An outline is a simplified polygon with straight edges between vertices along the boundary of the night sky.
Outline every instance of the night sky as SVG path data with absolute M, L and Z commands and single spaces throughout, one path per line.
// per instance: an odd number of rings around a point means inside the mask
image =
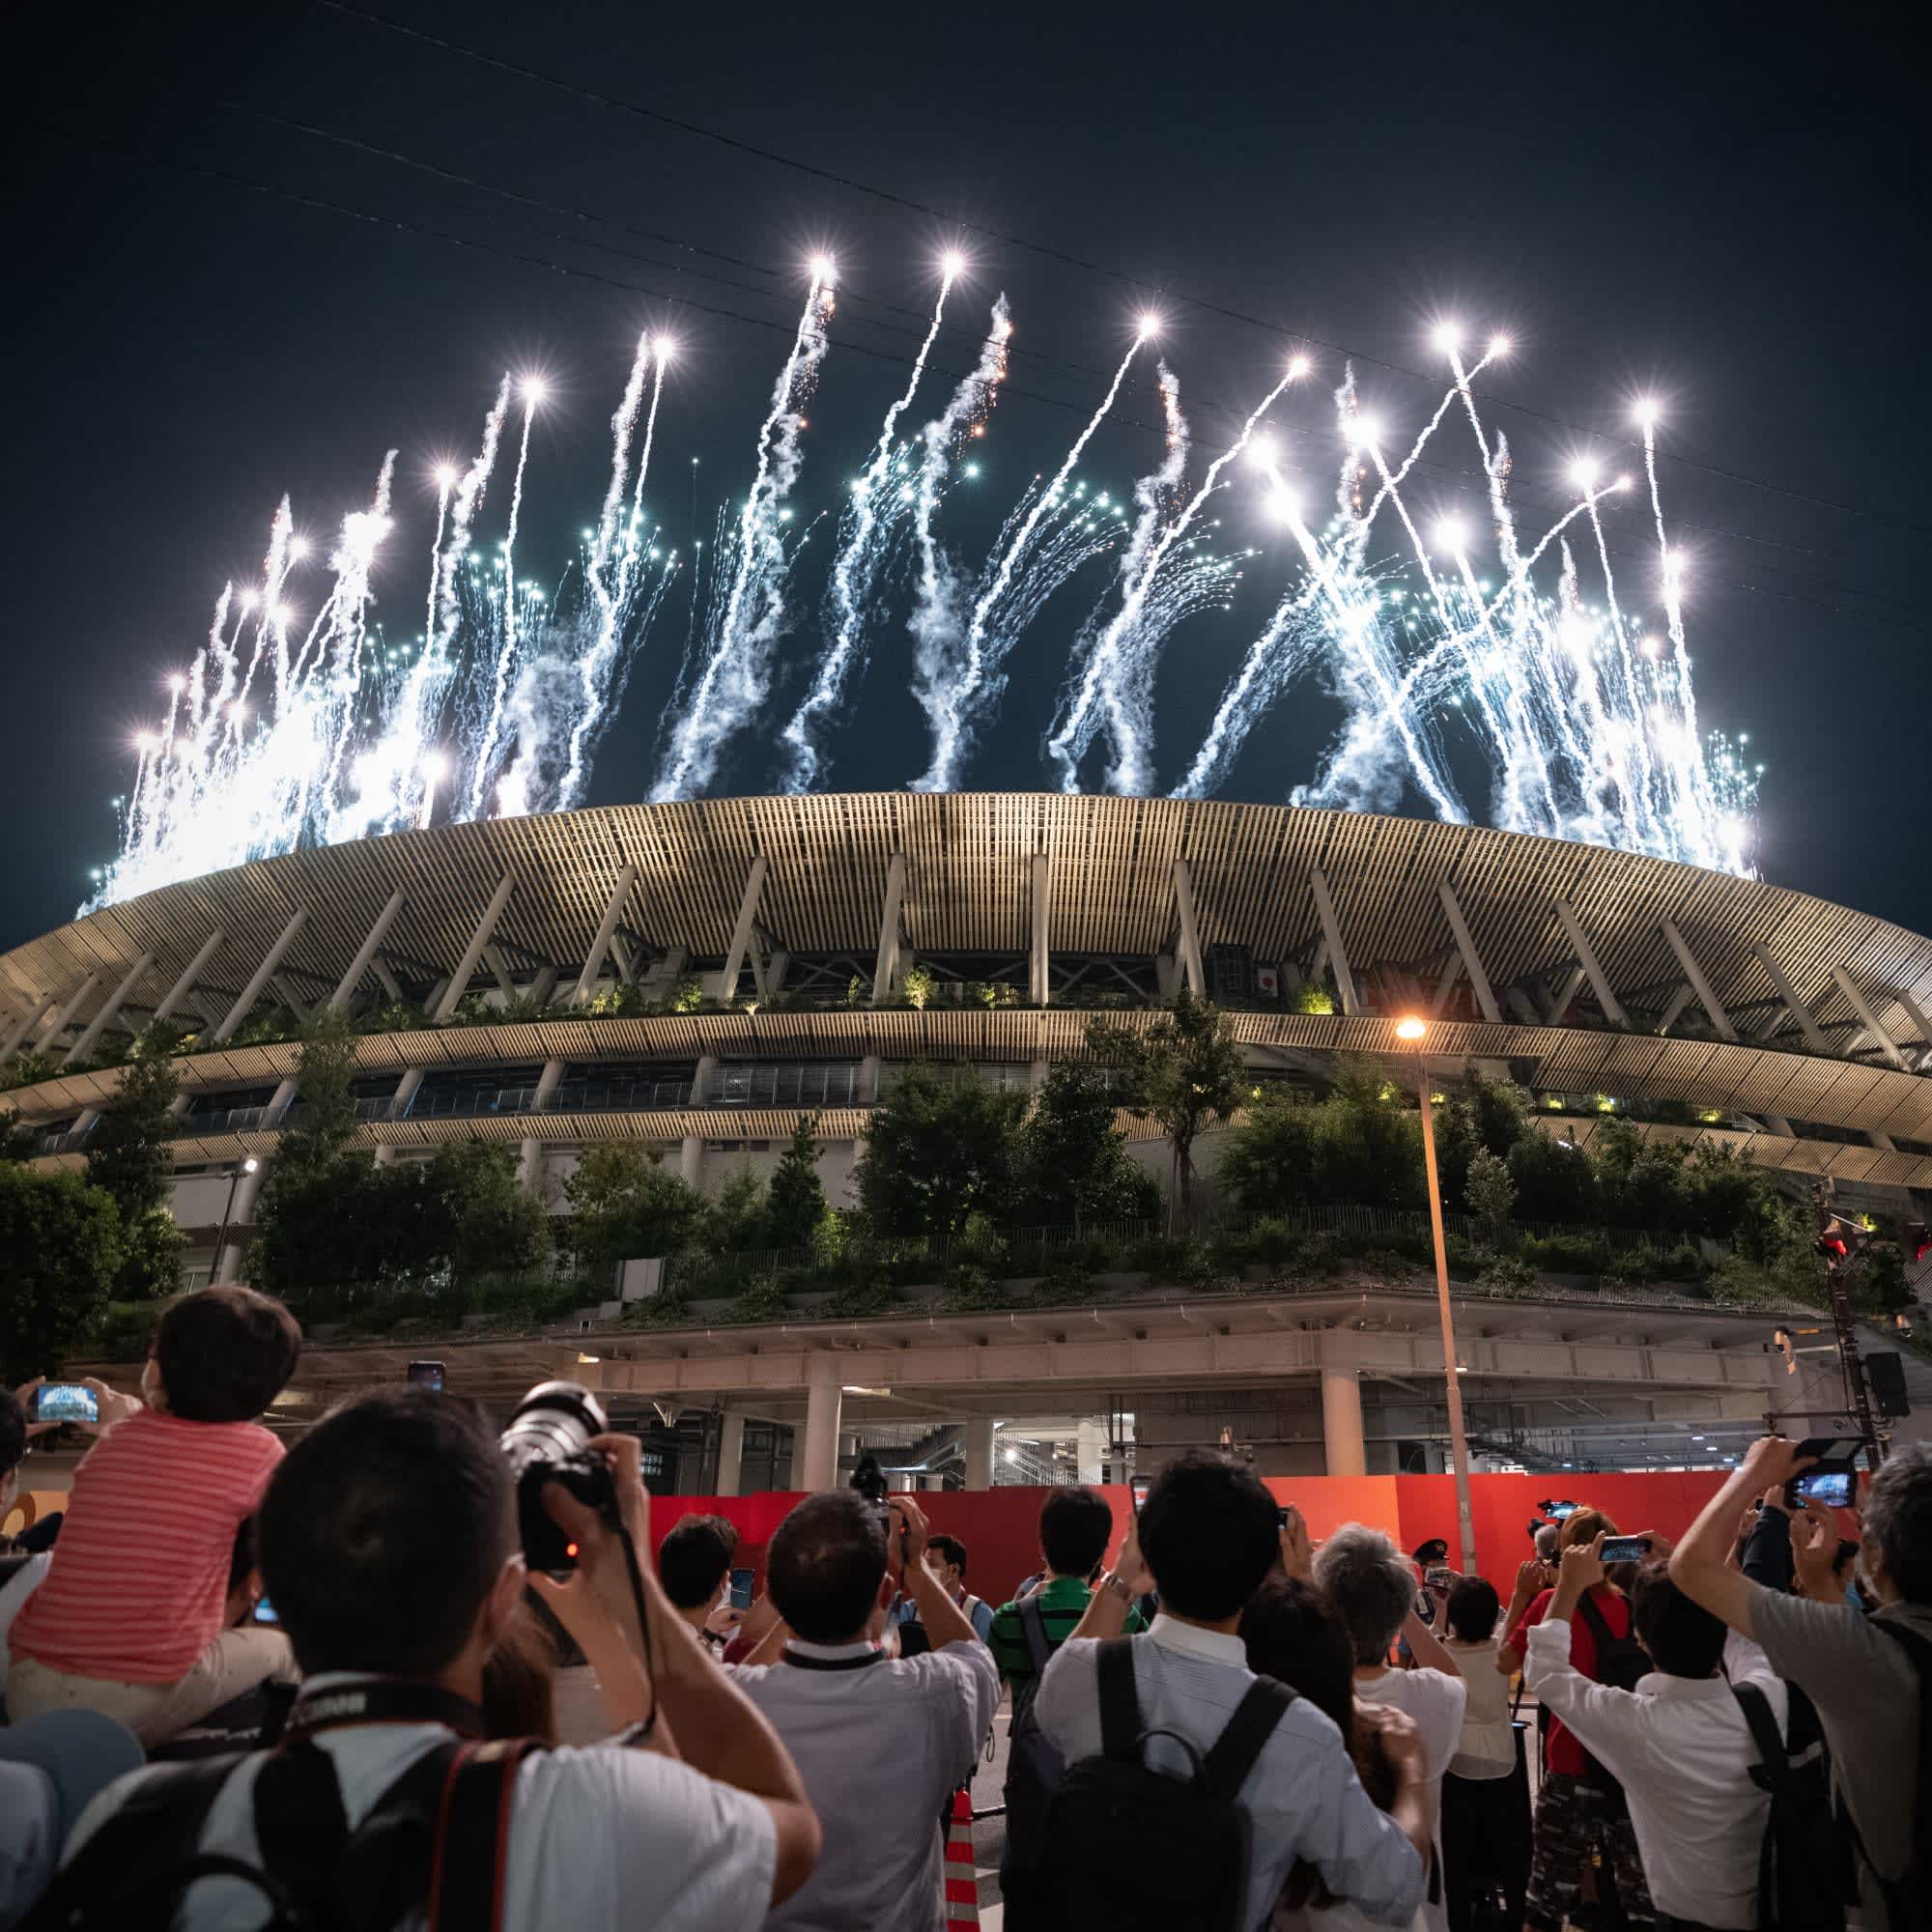
M 1759 860 L 1766 876 L 1932 932 L 1923 748 L 1932 718 L 1927 625 L 1909 572 L 1932 528 L 1920 446 L 1927 427 L 1925 243 L 1912 62 L 1873 14 L 1839 7 L 1785 37 L 1748 8 L 971 10 L 368 3 L 392 20 L 729 137 L 719 142 L 477 61 L 320 2 L 48 10 L 12 35 L 11 397 L 6 418 L 8 569 L 0 794 L 14 830 L 0 894 L 0 945 L 68 918 L 116 841 L 109 805 L 228 577 L 254 578 L 278 497 L 325 541 L 397 446 L 399 525 L 378 581 L 381 617 L 419 630 L 439 455 L 466 460 L 500 372 L 541 367 L 555 394 L 536 428 L 518 569 L 554 581 L 602 495 L 613 408 L 639 327 L 663 322 L 682 343 L 660 423 L 651 501 L 673 541 L 707 534 L 720 497 L 743 489 L 814 247 L 837 252 L 842 289 L 797 501 L 834 507 L 903 379 L 949 244 L 975 263 L 934 367 L 963 371 L 999 289 L 1011 298 L 1021 355 L 945 532 L 976 557 L 1028 478 L 1058 462 L 1151 302 L 1206 462 L 1303 341 L 1327 390 L 1351 351 L 1364 393 L 1406 443 L 1440 392 L 1433 322 L 1510 331 L 1519 352 L 1484 383 L 1518 451 L 1517 498 L 1538 530 L 1566 500 L 1566 461 L 1624 441 L 1633 396 L 1666 405 L 1664 498 L 1691 559 L 1688 617 L 1702 722 L 1745 732 L 1766 764 Z M 1196 618 L 1169 643 L 1159 685 L 1160 780 L 1173 783 L 1287 572 L 1261 559 L 1232 612 Z M 1006 706 L 968 772 L 976 788 L 1046 783 L 1040 745 L 1072 631 L 1104 584 L 1102 564 L 1050 605 L 1016 655 Z M 896 787 L 924 763 L 899 597 L 880 628 L 853 721 L 831 741 L 833 785 Z M 592 803 L 641 797 L 684 632 L 681 597 L 656 634 L 596 766 Z M 1229 792 L 1271 802 L 1313 774 L 1339 711 L 1305 682 L 1252 738 Z M 1082 469 L 1119 492 L 1158 459 L 1150 360 Z M 765 790 L 807 652 L 794 639 L 775 721 L 739 741 L 720 789 Z M 1320 394 L 1277 413 L 1310 491 L 1329 488 L 1336 447 Z M 1466 432 L 1411 489 L 1422 508 L 1480 507 Z M 1629 586 L 1649 587 L 1635 505 L 1612 521 Z M 1273 543 L 1243 485 L 1223 535 Z

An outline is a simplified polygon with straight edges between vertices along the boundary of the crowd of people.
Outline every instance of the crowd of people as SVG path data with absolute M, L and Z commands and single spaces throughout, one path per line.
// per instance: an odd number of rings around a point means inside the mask
M 280 1305 L 243 1287 L 213 1287 L 163 1311 L 136 1398 L 95 1385 L 99 1414 L 63 1513 L 0 1556 L 0 1928 L 105 1927 L 648 1927 L 933 1932 L 974 1910 L 974 1867 L 946 1854 L 1005 1692 L 1011 1692 L 999 1898 L 1009 1932 L 1089 1926 L 1210 1932 L 1613 1928 L 1913 1932 L 1932 1918 L 1932 1448 L 1899 1447 L 1867 1483 L 1856 1523 L 1792 1491 L 1803 1461 L 1783 1438 L 1760 1440 L 1675 1544 L 1646 1531 L 1634 1560 L 1598 1509 L 1540 1526 L 1510 1595 L 1357 1522 L 1320 1542 L 1240 1460 L 1207 1450 L 1177 1455 L 1123 1523 L 1093 1489 L 1054 1491 L 1038 1512 L 1039 1569 L 1001 1604 L 969 1589 L 969 1549 L 930 1526 L 921 1501 L 861 1485 L 806 1496 L 771 1535 L 754 1602 L 728 1520 L 687 1515 L 655 1546 L 636 1437 L 591 1435 L 574 1480 L 538 1481 L 540 1529 L 566 1565 L 531 1568 L 529 1501 L 482 1411 L 455 1396 L 402 1386 L 342 1404 L 285 1448 L 260 1418 L 296 1371 L 300 1336 Z M 0 1506 L 10 1502 L 35 1419 L 32 1388 L 0 1399 Z

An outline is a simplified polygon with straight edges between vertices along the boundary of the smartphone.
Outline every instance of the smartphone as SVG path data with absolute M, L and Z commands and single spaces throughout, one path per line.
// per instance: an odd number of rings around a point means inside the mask
M 1289 1521 L 1290 1506 L 1278 1506 L 1276 1510 L 1277 1526 L 1279 1531 L 1286 1531 Z
M 408 1383 L 440 1392 L 445 1389 L 445 1369 L 442 1361 L 417 1360 L 408 1364 L 406 1374 Z
M 252 1620 L 255 1624 L 271 1626 L 278 1625 L 279 1619 L 269 1599 L 265 1596 L 257 1600 L 252 1614 Z
M 1565 1500 L 1549 1502 L 1544 1505 L 1544 1513 L 1548 1520 L 1554 1521 L 1562 1521 L 1577 1512 L 1579 1505 L 1573 1501 Z
M 1600 1554 L 1605 1564 L 1640 1562 L 1647 1556 L 1651 1548 L 1650 1539 L 1640 1535 L 1621 1535 L 1605 1538 Z
M 1854 1501 L 1856 1475 L 1852 1469 L 1818 1470 L 1813 1468 L 1795 1479 L 1793 1490 L 1797 1501 L 1813 1500 L 1830 1507 L 1838 1508 L 1850 1507 Z
M 45 1383 L 36 1393 L 36 1418 L 41 1421 L 96 1423 L 99 1420 L 98 1400 L 94 1391 L 81 1383 Z
M 1446 1592 L 1454 1586 L 1455 1577 L 1447 1564 L 1432 1566 L 1425 1572 L 1425 1581 L 1432 1589 L 1438 1589 Z
M 1140 1512 L 1151 1488 L 1152 1479 L 1151 1475 L 1136 1474 L 1130 1480 L 1130 1491 L 1132 1506 L 1136 1514 Z
M 747 1567 L 730 1571 L 728 1602 L 731 1607 L 747 1611 L 752 1607 L 754 1577 L 754 1572 Z

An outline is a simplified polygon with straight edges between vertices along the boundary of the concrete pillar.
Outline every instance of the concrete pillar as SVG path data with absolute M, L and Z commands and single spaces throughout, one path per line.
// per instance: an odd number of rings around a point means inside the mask
M 1617 1026 L 1628 1028 L 1629 1021 L 1587 937 L 1576 913 L 1564 898 L 1552 900 L 1552 907 L 1570 941 L 1578 963 L 1587 977 L 1605 1016 Z
M 1096 1485 L 1100 1482 L 1106 1448 L 1105 1435 L 1099 1420 L 1093 1418 L 1083 1418 L 1077 1423 L 1076 1443 L 1076 1478 L 1082 1485 Z
M 881 1058 L 877 1053 L 862 1056 L 859 1073 L 859 1098 L 862 1103 L 875 1103 L 882 1097 L 880 1093 Z
M 207 936 L 193 957 L 175 981 L 154 1011 L 153 1020 L 158 1022 L 170 1018 L 179 1005 L 192 990 L 200 973 L 226 939 L 225 930 L 217 924 Z
M 93 971 L 63 1006 L 59 1008 L 36 1038 L 34 1044 L 35 1051 L 45 1052 L 57 1042 L 60 1035 L 75 1016 L 79 1009 L 101 979 L 99 970 Z
M 391 1101 L 389 1118 L 395 1120 L 404 1118 L 424 1078 L 423 1068 L 411 1067 L 403 1072 Z
M 572 1006 L 582 1006 L 592 997 L 608 952 L 625 905 L 637 880 L 637 867 L 627 863 L 620 870 L 570 999 Z
M 839 1431 L 842 1398 L 840 1356 L 829 1350 L 812 1353 L 808 1366 L 808 1408 L 794 1479 L 807 1492 L 817 1492 L 838 1486 Z
M 1185 860 L 1177 860 L 1173 868 L 1173 882 L 1178 928 L 1178 958 L 1184 971 L 1188 990 L 1197 1000 L 1206 994 L 1205 976 L 1189 866 Z
M 1049 919 L 1051 862 L 1047 853 L 1035 853 L 1032 862 L 1032 912 L 1030 936 L 1029 989 L 1030 1001 L 1037 1007 L 1046 1007 L 1050 998 L 1050 951 Z
M 965 1467 L 965 1488 L 975 1491 L 990 1489 L 994 1481 L 994 1444 L 995 1423 L 992 1417 L 973 1417 L 966 1421 L 964 1438 Z
M 214 1278 L 217 1282 L 230 1283 L 238 1280 L 247 1245 L 245 1234 L 266 1170 L 266 1163 L 259 1163 L 253 1173 L 243 1173 L 236 1185 L 233 1204 L 228 1216 L 227 1237 L 219 1259 Z
M 397 1151 L 393 1143 L 382 1142 L 375 1147 L 372 1163 L 377 1167 L 386 1167 L 394 1162 Z
M 895 852 L 890 860 L 879 931 L 872 999 L 874 1007 L 883 1004 L 890 995 L 897 976 L 900 949 L 900 924 L 905 884 L 905 857 Z
M 58 1002 L 50 997 L 29 1006 L 23 1012 L 21 1017 L 0 1040 L 0 1062 L 4 1062 L 54 1009 Z
M 1326 952 L 1327 964 L 1334 980 L 1343 1013 L 1352 1016 L 1359 1009 L 1352 973 L 1343 941 L 1331 889 L 1324 872 L 1313 867 L 1308 875 Z
M 284 1078 L 278 1084 L 265 1112 L 265 1121 L 272 1124 L 296 1098 L 298 1091 L 298 1082 L 293 1078 Z
M 113 1021 L 135 987 L 155 963 L 155 953 L 145 951 L 139 956 L 83 1031 L 68 1053 L 64 1065 L 84 1059 L 96 1044 L 104 1029 Z
M 716 1494 L 735 1496 L 740 1493 L 745 1426 L 745 1418 L 742 1414 L 726 1410 L 721 1419 L 716 1484 Z
M 692 1188 L 700 1188 L 703 1161 L 703 1145 L 701 1137 L 695 1135 L 686 1135 L 681 1142 L 679 1159 L 679 1176 Z
M 250 1011 L 308 919 L 308 908 L 299 906 L 293 914 L 223 1018 L 211 1032 L 209 1037 L 212 1043 L 220 1044 L 228 1040 Z
M 390 896 L 327 1001 L 328 1010 L 337 1011 L 346 1009 L 363 976 L 369 969 L 405 901 L 405 895 L 398 888 Z
M 1356 1349 L 1351 1335 L 1346 1330 L 1328 1329 L 1321 1333 L 1321 1382 L 1326 1475 L 1335 1476 L 1366 1475 L 1366 1452 Z
M 499 881 L 440 998 L 432 1004 L 429 1015 L 433 1023 L 440 1024 L 447 1021 L 466 993 L 485 948 L 494 937 L 497 925 L 514 891 L 514 876 L 506 871 Z
M 710 1105 L 718 1068 L 717 1055 L 706 1053 L 698 1057 L 695 1069 L 691 1104 L 696 1108 Z
M 721 1000 L 727 1004 L 735 1000 L 744 962 L 753 941 L 755 917 L 768 870 L 767 859 L 761 853 L 753 859 L 741 898 L 721 979 Z
M 539 1077 L 529 1110 L 534 1113 L 545 1112 L 552 1103 L 566 1067 L 566 1063 L 560 1059 L 554 1058 L 546 1062 Z

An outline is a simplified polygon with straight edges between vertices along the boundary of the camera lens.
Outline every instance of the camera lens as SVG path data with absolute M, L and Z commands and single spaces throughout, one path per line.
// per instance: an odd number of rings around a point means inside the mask
M 601 1457 L 589 1448 L 591 1437 L 607 1433 L 606 1413 L 590 1391 L 575 1381 L 559 1380 L 537 1385 L 520 1404 L 498 1440 L 516 1485 L 519 1522 L 526 1565 L 533 1570 L 557 1573 L 575 1568 L 575 1551 L 544 1505 L 542 1490 L 554 1482 L 588 1506 L 609 1512 L 613 1500 L 609 1471 Z

